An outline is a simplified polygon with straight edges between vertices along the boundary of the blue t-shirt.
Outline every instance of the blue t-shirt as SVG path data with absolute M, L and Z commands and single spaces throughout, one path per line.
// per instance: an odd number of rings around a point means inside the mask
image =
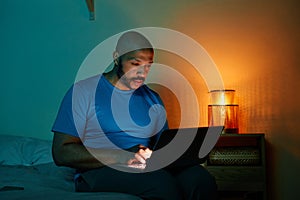
M 80 137 L 85 146 L 95 148 L 110 148 L 114 149 L 119 148 L 126 149 L 139 144 L 149 146 L 149 138 L 153 136 L 158 136 L 162 130 L 167 129 L 166 113 L 161 99 L 158 94 L 145 85 L 135 90 L 120 90 L 112 85 L 104 76 L 98 75 L 75 83 L 67 92 L 61 104 L 57 117 L 53 126 L 52 131 L 68 134 L 76 137 Z

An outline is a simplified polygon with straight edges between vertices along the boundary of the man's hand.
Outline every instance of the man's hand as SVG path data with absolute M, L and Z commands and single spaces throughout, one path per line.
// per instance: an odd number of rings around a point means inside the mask
M 142 145 L 138 145 L 140 146 L 137 146 L 137 150 L 138 149 L 136 153 L 134 154 L 134 158 L 128 160 L 127 164 L 132 164 L 137 163 L 146 164 L 146 160 L 150 158 L 152 154 L 152 150 L 151 150 L 148 148 Z

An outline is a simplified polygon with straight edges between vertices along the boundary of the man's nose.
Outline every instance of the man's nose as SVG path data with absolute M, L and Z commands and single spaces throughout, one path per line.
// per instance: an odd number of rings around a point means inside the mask
M 146 65 L 143 65 L 139 66 L 137 73 L 141 75 L 144 75 L 145 73 L 145 71 Z

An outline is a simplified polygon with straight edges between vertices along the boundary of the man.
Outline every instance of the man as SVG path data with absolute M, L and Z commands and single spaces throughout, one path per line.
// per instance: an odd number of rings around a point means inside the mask
M 68 166 L 78 170 L 75 180 L 76 191 L 95 191 L 118 192 L 136 195 L 144 199 L 166 199 L 170 200 L 189 199 L 216 199 L 216 187 L 213 177 L 204 169 L 200 166 L 193 166 L 185 169 L 175 170 L 162 169 L 145 173 L 133 173 L 117 170 L 111 166 L 122 164 L 130 165 L 135 163 L 146 164 L 152 153 L 152 145 L 158 135 L 167 127 L 166 114 L 160 96 L 143 84 L 153 63 L 154 51 L 152 45 L 142 34 L 131 31 L 122 35 L 119 39 L 113 56 L 114 66 L 110 72 L 89 78 L 74 84 L 64 98 L 52 129 L 54 133 L 53 144 L 53 157 L 56 164 L 60 166 Z

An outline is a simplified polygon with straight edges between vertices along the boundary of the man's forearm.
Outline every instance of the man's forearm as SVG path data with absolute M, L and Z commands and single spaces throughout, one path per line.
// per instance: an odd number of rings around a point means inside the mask
M 122 150 L 116 149 L 97 149 L 87 148 L 81 144 L 73 143 L 68 144 L 64 144 L 59 150 L 59 152 L 54 153 L 54 160 L 57 165 L 62 166 L 66 166 L 78 169 L 92 169 L 100 167 L 106 165 L 117 163 L 126 163 L 130 156 L 130 153 Z

